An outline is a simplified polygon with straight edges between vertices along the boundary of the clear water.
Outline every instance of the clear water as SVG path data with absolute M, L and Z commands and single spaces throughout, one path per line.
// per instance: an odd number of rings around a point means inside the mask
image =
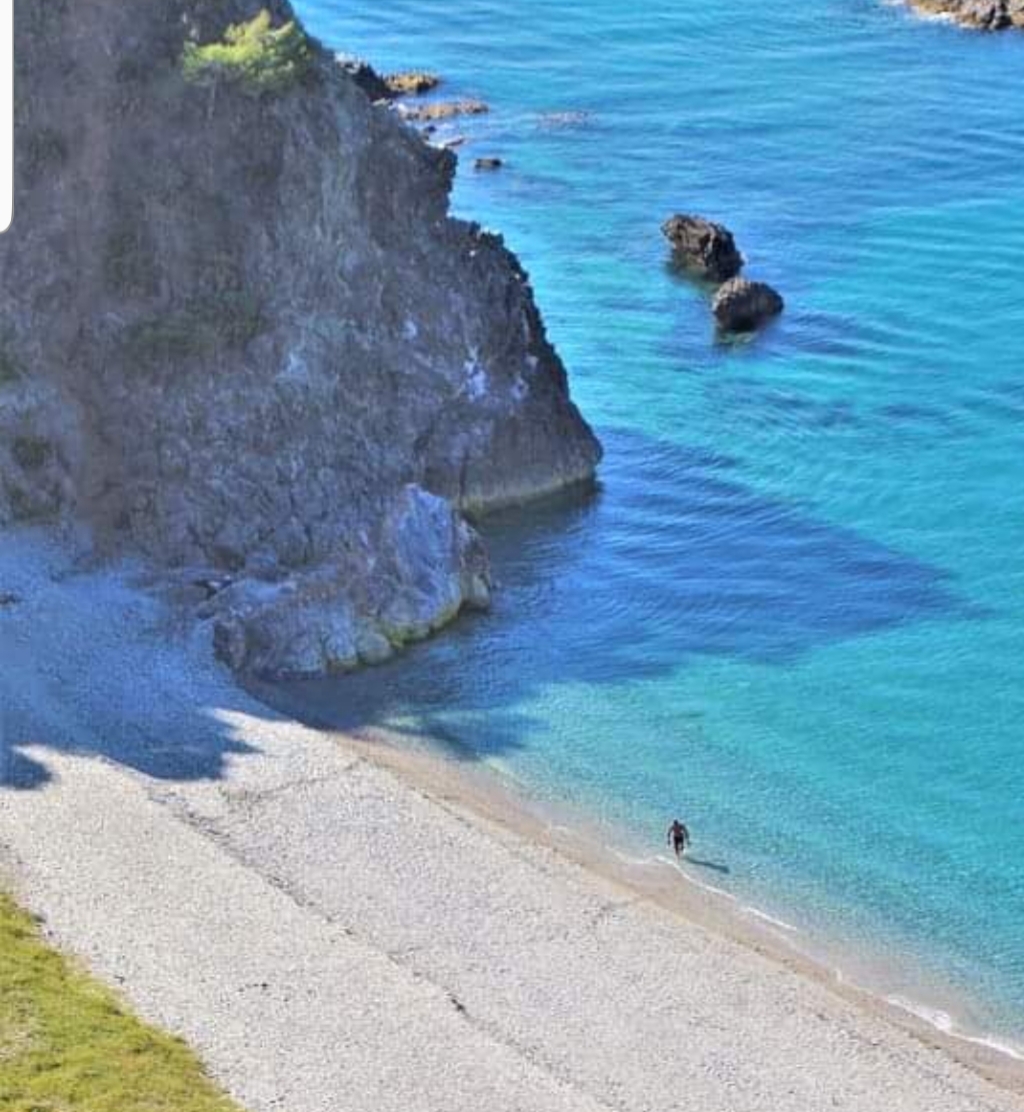
M 492 115 L 451 128 L 468 136 L 454 209 L 502 231 L 530 270 L 551 334 L 571 370 L 576 397 L 607 445 L 602 493 L 588 505 L 538 508 L 487 525 L 502 587 L 494 611 L 373 674 L 306 692 L 323 709 L 440 738 L 461 755 L 495 763 L 537 791 L 592 808 L 658 848 L 671 815 L 687 817 L 701 859 L 727 866 L 709 879 L 859 953 L 887 954 L 887 967 L 968 996 L 975 1024 L 1014 1038 L 1024 1031 L 1024 329 L 1024 112 L 1024 35 L 977 36 L 871 0 L 813 0 L 739 10 L 723 0 L 578 1 L 302 0 L 299 11 L 330 45 L 370 57 L 382 69 L 424 66 L 444 73 L 452 93 L 486 98 Z M 706 292 L 669 274 L 658 223 L 675 209 L 701 212 L 730 224 L 749 259 L 747 274 L 774 282 L 789 302 L 781 322 L 751 342 L 723 346 L 712 334 Z M 499 174 L 474 174 L 473 156 L 496 153 L 509 163 Z

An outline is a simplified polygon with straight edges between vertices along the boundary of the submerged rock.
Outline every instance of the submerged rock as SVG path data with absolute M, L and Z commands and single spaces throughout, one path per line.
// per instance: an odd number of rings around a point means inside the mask
M 591 121 L 591 113 L 584 110 L 567 110 L 563 111 L 548 112 L 540 114 L 537 121 L 539 127 L 547 129 L 561 129 L 585 126 Z
M 732 332 L 748 332 L 756 329 L 783 311 L 784 301 L 780 294 L 767 284 L 735 278 L 722 285 L 716 293 L 712 303 L 712 311 L 721 330 Z
M 476 99 L 463 99 L 456 101 L 444 101 L 414 106 L 403 104 L 398 106 L 399 115 L 404 119 L 410 121 L 432 121 L 448 119 L 462 115 L 477 115 L 489 113 L 489 105 Z
M 396 96 L 421 95 L 436 89 L 441 83 L 440 77 L 436 74 L 424 71 L 410 71 L 386 75 L 382 80 L 391 94 Z
M 743 265 L 743 258 L 736 246 L 732 233 L 722 225 L 694 215 L 676 214 L 662 224 L 662 232 L 672 245 L 674 259 L 681 266 L 699 276 L 718 282 L 724 281 L 739 273 Z
M 1024 0 L 910 0 L 915 7 L 928 13 L 946 15 L 962 25 L 978 29 L 994 31 L 1016 28 L 1024 28 Z

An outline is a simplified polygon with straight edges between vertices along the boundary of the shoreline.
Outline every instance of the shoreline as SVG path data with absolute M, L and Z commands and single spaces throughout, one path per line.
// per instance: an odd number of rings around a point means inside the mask
M 839 996 L 901 1028 L 1013 1094 L 1024 1095 L 1024 1046 L 1015 1046 L 999 1036 L 961 1028 L 954 1016 L 933 1004 L 863 984 L 828 958 L 842 962 L 844 946 L 834 948 L 800 928 L 755 906 L 723 888 L 701 880 L 675 864 L 667 854 L 636 858 L 624 847 L 629 835 L 619 828 L 596 824 L 579 809 L 533 798 L 526 787 L 487 764 L 470 767 L 443 753 L 441 743 L 428 740 L 414 747 L 382 728 L 345 733 L 326 724 L 314 726 L 335 744 L 399 776 L 412 788 L 446 807 L 452 807 L 567 858 L 573 864 L 634 893 L 700 929 L 725 938 L 816 982 Z M 276 711 L 296 704 L 272 683 L 245 684 L 255 698 Z
M 625 830 L 594 826 L 582 812 L 563 803 L 547 803 L 531 797 L 526 786 L 488 765 L 472 768 L 444 752 L 443 742 L 427 739 L 412 750 L 402 738 L 378 727 L 351 734 L 326 723 L 318 727 L 343 747 L 354 748 L 365 758 L 403 777 L 414 790 L 438 791 L 440 800 L 468 809 L 473 815 L 566 856 L 574 864 L 635 892 L 701 929 L 726 937 L 797 972 L 904 1030 L 1014 1094 L 1024 1095 L 1024 1033 L 1021 1043 L 963 1022 L 954 1011 L 911 995 L 868 984 L 859 976 L 849 974 L 845 959 L 856 956 L 849 943 L 824 939 L 744 901 L 741 897 L 679 869 L 669 857 L 631 858 L 615 847 L 616 835 L 628 840 Z M 961 17 L 946 0 L 885 0 L 923 21 L 947 23 L 963 30 L 990 30 Z M 245 686 L 272 708 L 295 703 L 289 698 L 281 699 L 278 684 L 254 682 Z M 660 869 L 670 874 L 671 882 L 640 874 Z M 463 96 L 461 84 L 446 90 L 446 97 Z M 967 1000 L 951 988 L 948 993 L 961 1004 Z M 309 715 L 297 714 L 298 720 L 309 723 Z M 611 834 L 612 842 L 601 839 L 601 834 Z
M 444 755 L 442 742 L 432 751 L 429 742 L 412 754 L 400 739 L 376 728 L 365 732 L 372 741 L 326 724 L 320 727 L 344 746 L 357 745 L 364 757 L 406 777 L 413 788 L 447 775 L 455 780 L 457 787 L 437 787 L 446 800 L 450 795 L 477 815 L 565 854 L 572 862 L 638 892 L 702 928 L 716 931 L 788 966 L 881 1015 L 1014 1093 L 1024 1094 L 1024 1034 L 1020 1043 L 962 1020 L 953 1005 L 950 1010 L 903 992 L 867 984 L 859 975 L 848 975 L 845 959 L 854 955 L 849 944 L 840 940 L 834 944 L 744 901 L 738 896 L 677 869 L 668 857 L 659 864 L 692 891 L 671 892 L 669 884 L 637 875 L 636 869 L 623 868 L 618 849 L 597 839 L 585 846 L 587 817 L 574 812 L 566 825 L 553 826 L 540 815 L 544 805 L 508 782 L 496 768 L 481 772 L 492 784 L 471 786 L 472 777 L 459 759 Z M 961 17 L 950 0 L 885 0 L 924 22 L 944 22 L 968 31 L 986 29 Z M 439 96 L 434 88 L 425 102 L 415 95 L 403 95 L 398 102 L 431 104 L 461 98 L 473 91 L 445 76 L 445 92 Z M 281 699 L 269 694 L 276 685 L 253 683 L 247 687 L 272 706 L 281 706 Z M 458 118 L 438 121 L 453 126 L 457 123 L 472 137 L 473 119 Z M 628 864 L 653 869 L 654 861 L 639 859 Z M 949 996 L 963 1004 L 968 998 L 949 988 Z M 713 908 L 698 907 L 698 896 L 712 900 Z M 435 760 L 442 768 L 429 767 Z
M 942 1037 L 830 977 L 798 954 L 783 953 L 768 925 L 744 924 L 668 869 L 652 869 L 650 889 L 638 892 L 634 864 L 593 847 L 586 834 L 479 775 L 427 752 L 389 747 L 381 736 L 340 737 L 309 727 L 243 691 L 212 657 L 207 630 L 193 628 L 137 563 L 97 565 L 85 550 L 37 530 L 7 534 L 0 555 L 0 585 L 21 600 L 0 611 L 0 705 L 18 787 L 0 789 L 0 872 L 19 903 L 44 919 L 46 940 L 79 958 L 148 1021 L 184 1038 L 247 1112 L 362 1112 L 533 1108 L 538 1112 L 633 1112 L 652 1107 L 699 1107 L 708 1112 L 799 1112 L 832 1106 L 852 1112 L 877 1112 L 880 1102 L 901 1112 L 1020 1112 L 1021 1064 Z

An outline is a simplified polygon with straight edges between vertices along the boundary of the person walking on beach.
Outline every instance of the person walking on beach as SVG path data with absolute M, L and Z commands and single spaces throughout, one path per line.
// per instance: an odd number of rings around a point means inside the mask
M 673 847 L 676 857 L 680 858 L 690 841 L 690 835 L 687 826 L 676 817 L 668 829 L 667 836 L 667 841 Z

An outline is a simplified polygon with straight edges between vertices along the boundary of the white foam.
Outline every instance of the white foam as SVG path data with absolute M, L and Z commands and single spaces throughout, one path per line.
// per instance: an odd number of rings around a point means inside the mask
M 790 933 L 796 934 L 800 933 L 798 928 L 794 925 L 771 915 L 751 905 L 743 905 L 742 910 L 747 914 Z
M 891 7 L 898 7 L 908 11 L 913 16 L 923 21 L 956 24 L 957 22 L 955 17 L 951 12 L 931 11 L 919 7 L 910 0 L 882 0 L 885 5 Z
M 1024 1061 L 1024 1047 L 1009 1042 L 992 1036 L 968 1034 L 958 1027 L 952 1016 L 943 1010 L 925 1005 L 898 994 L 885 996 L 887 1003 L 920 1019 L 944 1034 L 972 1044 L 988 1048 L 1019 1061 Z
M 697 877 L 679 866 L 680 870 L 691 883 L 703 890 L 714 894 L 725 899 L 734 904 L 739 902 L 736 896 L 724 889 L 709 883 Z
M 634 856 L 613 848 L 613 855 L 619 860 L 627 865 L 638 866 L 665 865 L 670 864 L 665 858 L 659 855 L 652 855 L 644 857 Z

